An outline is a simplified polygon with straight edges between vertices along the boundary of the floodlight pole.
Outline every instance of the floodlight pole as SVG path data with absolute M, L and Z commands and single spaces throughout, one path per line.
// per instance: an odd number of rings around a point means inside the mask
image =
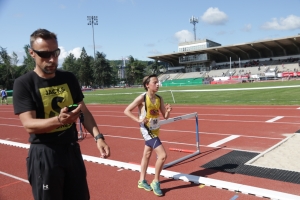
M 195 26 L 197 22 L 198 24 L 198 18 L 197 18 L 193 16 L 190 18 L 190 23 L 193 24 L 194 28 L 193 31 L 194 29 L 194 39 L 196 42 L 196 27 Z
M 93 35 L 93 40 L 94 54 L 94 60 L 96 59 L 95 54 L 95 47 L 94 32 L 94 25 L 98 25 L 98 16 L 87 16 L 88 24 L 88 25 L 92 25 Z

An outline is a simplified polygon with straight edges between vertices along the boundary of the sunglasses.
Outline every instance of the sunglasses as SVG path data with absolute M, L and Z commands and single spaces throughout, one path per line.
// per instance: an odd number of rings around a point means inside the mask
M 60 50 L 59 48 L 53 51 L 39 51 L 32 49 L 34 53 L 35 52 L 39 57 L 44 58 L 50 58 L 52 56 L 56 58 L 57 57 L 60 55 Z

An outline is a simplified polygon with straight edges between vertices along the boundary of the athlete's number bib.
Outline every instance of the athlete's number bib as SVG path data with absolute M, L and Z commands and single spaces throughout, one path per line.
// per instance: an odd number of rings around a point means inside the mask
M 160 128 L 159 118 L 150 118 L 149 123 L 149 129 L 151 130 L 155 130 Z

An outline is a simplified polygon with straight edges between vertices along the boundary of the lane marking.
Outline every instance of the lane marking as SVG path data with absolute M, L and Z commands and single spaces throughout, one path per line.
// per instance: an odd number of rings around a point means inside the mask
M 222 147 L 222 149 L 233 150 L 244 151 L 256 153 L 260 153 L 263 151 L 259 151 L 250 149 L 241 149 L 226 147 Z M 106 137 L 119 138 L 123 139 L 136 140 L 144 141 L 144 139 L 140 138 L 125 137 L 121 136 L 116 136 L 105 134 Z M 195 146 L 195 144 L 189 143 L 171 142 L 173 141 L 162 140 L 162 142 L 170 144 L 184 145 L 189 146 Z M 11 145 L 15 142 L 5 139 L 0 139 L 0 144 L 5 144 L 14 146 L 16 145 Z M 266 139 L 277 140 L 281 140 L 285 138 L 264 138 Z M 27 144 L 22 148 L 29 148 L 29 144 Z M 201 147 L 207 147 L 209 146 L 205 145 L 198 145 Z M 219 148 L 217 147 L 209 147 L 210 148 Z M 17 144 L 21 144 L 23 143 L 19 143 Z M 256 138 L 255 136 L 254 138 Z M 261 138 L 260 136 L 259 138 Z M 28 147 L 26 146 L 28 145 Z
M 237 138 L 241 136 L 238 135 L 232 135 L 223 139 L 213 143 L 207 146 L 210 147 L 217 147 L 227 142 Z
M 198 117 L 207 116 L 217 116 L 236 117 L 251 117 L 251 118 L 255 117 L 259 118 L 264 117 L 274 117 L 270 115 L 241 115 L 223 114 L 198 114 Z M 204 120 L 216 121 L 225 122 L 229 121 L 244 123 L 250 122 L 261 123 L 266 123 L 263 121 L 255 121 L 237 120 L 230 120 L 218 119 L 202 118 L 198 118 L 198 120 L 206 121 Z M 126 116 L 122 115 L 106 115 L 100 114 L 102 115 L 96 114 L 95 114 L 92 116 L 99 117 L 104 117 L 123 118 L 129 118 Z M 19 118 L 12 118 L 0 117 L 0 119 L 13 120 L 19 121 Z M 119 113 L 121 114 L 121 112 L 100 111 L 91 111 L 94 112 L 102 112 L 115 113 Z M 294 118 L 298 119 L 300 117 L 296 116 L 286 116 L 284 117 L 290 118 Z M 186 119 L 184 120 L 190 121 L 194 121 L 194 119 Z M 172 113 L 175 114 L 185 114 L 183 113 Z M 289 122 L 280 122 L 283 123 L 289 124 Z M 290 123 L 294 124 L 293 122 Z M 295 122 L 298 124 L 300 123 Z M 279 117 L 281 117 L 280 115 Z
M 300 196 L 268 189 L 245 185 L 211 178 L 203 177 L 187 174 L 166 170 L 162 170 L 160 175 L 167 178 L 171 178 L 177 180 L 181 180 L 187 182 L 192 182 L 196 184 L 202 184 L 208 186 L 210 186 L 221 189 L 226 189 L 230 191 L 236 192 L 240 192 L 246 194 L 267 198 L 285 200 L 285 199 L 294 200 L 300 200 Z M 140 165 L 133 164 L 107 159 L 91 156 L 81 154 L 83 158 L 86 162 L 87 161 L 100 164 L 109 165 L 113 167 L 116 167 L 134 171 L 140 171 Z M 6 144 L 18 147 L 25 147 L 29 148 L 28 144 L 19 143 L 15 142 L 10 142 L 6 141 Z M 152 168 L 148 168 L 146 173 L 154 175 L 156 170 Z M 4 173 L 4 174 L 22 181 L 27 181 L 18 177 Z M 0 140 L 0 143 L 4 141 Z
M 9 185 L 13 185 L 21 182 L 23 181 L 15 181 L 17 182 L 13 182 L 5 185 L 0 186 L 0 189 L 6 187 L 11 186 Z
M 29 181 L 24 179 L 10 174 L 0 171 L 0 174 L 13 178 L 24 182 L 29 183 Z
M 137 126 L 133 126 L 133 127 L 128 126 L 124 126 L 108 125 L 101 125 L 99 124 L 96 126 L 101 127 L 116 128 L 133 129 L 141 129 Z M 243 135 L 238 135 L 241 137 L 255 138 L 262 139 L 280 140 L 284 139 L 283 138 L 265 137 L 261 136 Z M 162 131 L 171 132 L 189 133 L 191 133 L 195 134 L 195 131 L 182 130 L 178 130 L 166 129 L 161 128 L 160 130 Z M 221 133 L 217 133 L 203 132 L 199 131 L 199 134 L 204 134 L 217 135 L 224 136 L 229 135 L 233 135 L 231 134 Z M 0 124 L 0 126 L 9 126 L 21 128 L 23 129 L 25 127 L 21 126 L 8 124 Z M 114 136 L 106 134 L 108 136 L 114 137 L 118 137 L 122 138 L 122 136 Z M 289 124 L 300 124 L 300 123 L 286 123 Z M 278 123 L 280 123 L 279 121 Z
M 217 107 L 206 105 L 193 106 L 185 105 L 187 106 L 180 105 L 175 107 L 178 108 L 187 109 L 187 108 L 195 110 L 196 109 L 205 109 L 209 110 L 213 109 L 224 110 L 253 110 L 253 108 L 257 109 L 258 110 L 285 110 L 289 109 L 294 110 L 297 105 L 283 106 L 276 106 L 272 107 L 264 106 L 265 107 L 250 106 L 244 107 L 246 106 L 223 106 Z M 104 104 L 96 103 L 92 103 L 87 105 L 90 107 L 111 108 L 117 108 L 117 109 L 122 108 L 126 109 L 126 105 L 114 104 Z M 300 107 L 299 108 L 300 110 Z
M 265 122 L 267 123 L 271 123 L 276 121 L 284 117 L 285 116 L 278 116 L 274 118 L 267 121 Z

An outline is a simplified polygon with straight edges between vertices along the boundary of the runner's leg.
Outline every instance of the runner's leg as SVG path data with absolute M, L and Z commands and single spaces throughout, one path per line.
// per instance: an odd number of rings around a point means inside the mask
M 145 180 L 146 172 L 149 162 L 149 160 L 151 156 L 152 152 L 152 148 L 146 145 L 145 144 L 143 155 L 141 162 L 141 166 L 140 181 L 141 181 Z

